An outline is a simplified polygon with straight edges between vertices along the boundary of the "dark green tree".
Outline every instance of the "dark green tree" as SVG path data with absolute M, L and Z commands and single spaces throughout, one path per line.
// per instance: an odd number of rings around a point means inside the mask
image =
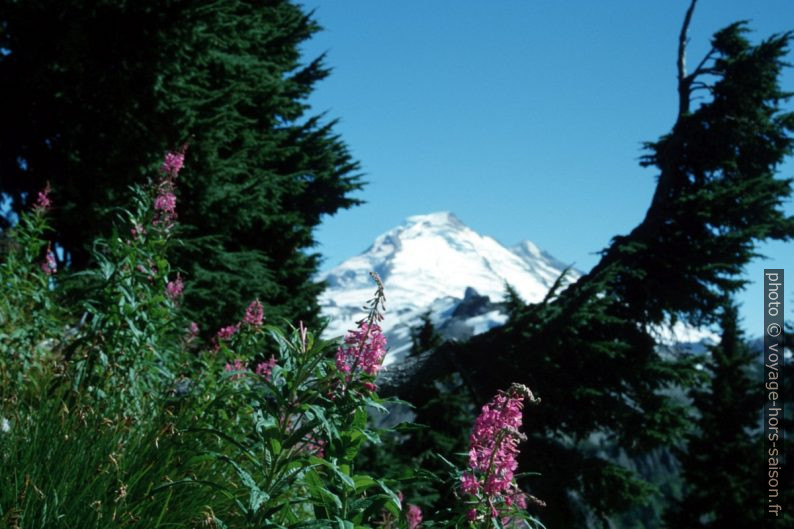
M 697 416 L 695 430 L 687 436 L 686 448 L 680 456 L 686 488 L 685 496 L 666 514 L 667 527 L 680 528 L 757 527 L 763 525 L 765 511 L 764 484 L 759 471 L 763 464 L 762 431 L 760 427 L 761 405 L 764 398 L 761 386 L 753 376 L 751 368 L 760 365 L 758 353 L 754 354 L 746 344 L 739 326 L 737 307 L 727 301 L 721 315 L 722 334 L 720 343 L 710 348 L 710 357 L 704 363 L 707 380 L 702 387 L 692 389 L 690 393 Z
M 526 383 L 543 401 L 525 419 L 528 440 L 522 447 L 522 469 L 540 472 L 543 477 L 532 482 L 532 492 L 548 504 L 539 516 L 550 527 L 579 527 L 588 522 L 606 526 L 611 515 L 648 503 L 652 491 L 632 463 L 681 441 L 690 427 L 686 402 L 676 396 L 697 381 L 694 358 L 660 346 L 659 331 L 678 321 L 696 325 L 715 322 L 724 298 L 742 287 L 741 271 L 756 254 L 755 245 L 761 240 L 790 240 L 794 235 L 794 220 L 782 208 L 792 193 L 792 178 L 775 178 L 777 167 L 792 150 L 793 115 L 783 107 L 790 96 L 778 86 L 792 34 L 775 35 L 755 45 L 746 38 L 747 27 L 739 22 L 714 34 L 711 50 L 690 74 L 685 66 L 687 33 L 696 2 L 692 1 L 682 26 L 678 58 L 679 109 L 671 133 L 648 145 L 643 164 L 658 169 L 658 184 L 643 222 L 628 234 L 614 238 L 595 267 L 567 289 L 557 288 L 540 304 L 510 307 L 509 323 L 460 345 L 445 344 L 435 354 L 421 355 L 410 373 L 395 368 L 390 389 L 388 376 L 381 388 L 409 400 L 423 378 L 459 369 L 473 384 L 479 406 L 513 381 Z M 696 107 L 692 104 L 694 95 L 701 96 Z
M 178 213 L 185 242 L 173 259 L 188 281 L 184 304 L 209 333 L 222 323 L 238 321 L 247 302 L 258 297 L 265 303 L 268 315 L 313 321 L 317 311 L 315 299 L 322 287 L 311 280 L 320 259 L 313 251 L 313 231 L 323 216 L 358 203 L 350 194 L 361 187 L 356 163 L 334 130 L 334 122 L 308 114 L 307 98 L 317 82 L 329 74 L 322 56 L 304 63 L 299 47 L 320 28 L 300 6 L 286 0 L 170 0 L 28 1 L 0 0 L 0 115 L 4 116 L 0 142 L 0 191 L 11 198 L 13 211 L 24 207 L 47 180 L 52 183 L 55 208 L 51 220 L 73 270 L 88 265 L 90 244 L 97 236 L 109 234 L 109 226 L 116 214 L 112 207 L 123 204 L 130 184 L 155 176 L 164 149 L 189 144 L 186 165 L 178 183 Z
M 431 520 L 458 501 L 453 492 L 443 480 L 450 471 L 448 463 L 437 456 L 442 455 L 455 463 L 464 464 L 462 454 L 468 451 L 468 438 L 473 418 L 476 414 L 471 392 L 460 373 L 453 372 L 431 380 L 426 380 L 411 394 L 421 405 L 410 410 L 402 406 L 393 407 L 389 419 L 411 417 L 413 423 L 403 424 L 396 430 L 383 435 L 381 444 L 368 444 L 360 460 L 362 467 L 372 469 L 378 474 L 394 481 L 408 501 L 420 505 L 425 512 L 425 521 Z M 443 339 L 431 321 L 430 312 L 421 315 L 419 323 L 411 329 L 412 345 L 407 362 L 438 347 L 443 343 Z
M 429 311 L 421 315 L 419 325 L 411 329 L 411 348 L 409 354 L 413 356 L 438 347 L 443 341 L 443 339 L 436 329 L 432 322 L 430 313 Z
M 781 465 L 785 468 L 791 468 L 791 463 L 794 457 L 794 397 L 794 362 L 791 355 L 794 354 L 794 321 L 786 321 L 784 337 L 788 359 L 783 362 L 781 375 L 782 381 L 782 399 L 784 403 L 784 415 L 782 427 L 783 431 L 783 447 L 779 454 Z M 794 504 L 794 477 L 790 471 L 783 472 L 780 481 L 780 500 L 777 504 L 789 506 Z M 791 510 L 786 508 L 778 522 L 779 526 L 794 525 L 794 514 Z M 770 447 L 767 439 L 766 447 L 768 456 Z M 790 308 L 789 314 L 793 313 Z
M 672 132 L 647 146 L 649 153 L 642 162 L 659 170 L 658 186 L 644 221 L 626 236 L 616 237 L 593 270 L 553 301 L 529 307 L 498 334 L 512 361 L 524 366 L 531 386 L 545 403 L 537 410 L 539 434 L 528 443 L 526 464 L 557 481 L 537 480 L 546 490 L 552 516 L 572 521 L 573 512 L 564 513 L 570 489 L 578 490 L 599 519 L 644 500 L 644 488 L 635 473 L 586 447 L 597 436 L 635 457 L 678 440 L 687 426 L 683 405 L 671 396 L 671 388 L 688 386 L 692 380 L 691 359 L 660 351 L 653 329 L 681 320 L 694 325 L 713 322 L 725 293 L 733 293 L 744 284 L 739 275 L 755 253 L 755 242 L 770 239 L 788 240 L 794 236 L 794 219 L 783 212 L 783 204 L 792 193 L 791 179 L 775 179 L 776 168 L 791 151 L 794 115 L 780 109 L 787 96 L 778 83 L 791 34 L 775 36 L 755 46 L 745 38 L 746 27 L 739 22 L 715 34 L 710 52 L 691 74 L 685 70 L 685 42 L 694 0 L 682 28 L 679 55 L 679 113 Z M 690 108 L 692 94 L 700 90 L 705 99 L 695 110 Z

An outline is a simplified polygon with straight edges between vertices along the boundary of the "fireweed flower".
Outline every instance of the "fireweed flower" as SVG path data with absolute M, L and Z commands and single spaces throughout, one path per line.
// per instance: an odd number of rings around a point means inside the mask
M 275 366 L 277 362 L 275 358 L 272 355 L 268 361 L 257 364 L 254 370 L 256 374 L 264 377 L 268 381 L 270 381 L 272 374 L 272 370 Z
M 226 363 L 224 370 L 227 372 L 233 372 L 237 373 L 230 377 L 231 380 L 235 380 L 244 377 L 244 373 L 247 369 L 247 364 L 240 359 L 236 359 L 233 363 Z
M 52 204 L 49 195 L 51 189 L 48 181 L 44 189 L 38 192 L 37 197 L 36 203 L 34 205 L 34 209 L 39 211 L 44 212 L 49 210 Z
M 248 305 L 243 321 L 245 323 L 254 326 L 261 326 L 264 319 L 264 309 L 262 303 L 258 300 L 254 300 Z
M 345 338 L 345 344 L 338 348 L 336 356 L 336 365 L 339 371 L 350 376 L 359 370 L 369 375 L 376 375 L 386 352 L 386 338 L 382 333 L 379 325 L 362 322 L 357 330 L 350 330 Z
M 174 181 L 184 164 L 184 155 L 186 148 L 186 144 L 180 152 L 168 152 L 160 169 L 165 175 L 163 179 L 157 186 L 157 196 L 154 202 L 155 215 L 153 221 L 154 225 L 162 224 L 167 228 L 171 227 L 176 217 L 176 197 L 174 193 L 175 187 Z
M 51 275 L 57 272 L 57 261 L 54 254 L 51 249 L 51 245 L 48 245 L 44 261 L 40 265 L 41 270 L 43 271 L 45 275 Z
M 509 507 L 514 505 L 517 509 L 526 510 L 528 506 L 528 500 L 532 500 L 532 502 L 541 507 L 545 507 L 545 503 L 538 499 L 519 490 L 515 490 L 513 494 L 505 497 L 505 504 Z M 521 524 L 518 518 L 511 516 L 503 516 L 500 521 L 503 527 L 525 527 L 525 524 Z
M 423 518 L 421 509 L 417 506 L 412 504 L 408 504 L 408 509 L 406 514 L 407 522 L 408 520 L 409 529 L 416 529 L 421 523 Z
M 160 170 L 172 177 L 176 177 L 183 166 L 185 154 L 186 146 L 184 146 L 180 152 L 175 152 L 171 151 L 166 154 L 164 161 Z
M 474 475 L 470 473 L 463 473 L 461 476 L 461 488 L 464 494 L 469 494 L 473 495 L 477 493 L 479 489 L 479 483 Z
M 171 190 L 161 186 L 160 193 L 156 198 L 154 204 L 155 216 L 153 222 L 154 225 L 162 224 L 167 227 L 172 226 L 176 216 L 176 198 L 174 194 Z
M 228 340 L 232 338 L 236 333 L 239 329 L 239 324 L 236 324 L 220 328 L 216 335 L 218 340 Z
M 174 194 L 169 192 L 166 192 L 158 196 L 155 200 L 154 206 L 155 210 L 161 211 L 165 214 L 171 215 L 175 214 L 176 202 L 176 198 Z
M 199 328 L 196 322 L 191 322 L 186 330 L 186 334 L 185 339 L 186 343 L 190 343 L 198 337 L 199 332 Z
M 377 285 L 377 289 L 373 298 L 368 301 L 368 316 L 357 323 L 357 330 L 350 330 L 346 336 L 343 344 L 337 350 L 335 361 L 339 373 L 343 375 L 344 381 L 341 387 L 342 390 L 353 381 L 364 377 L 363 386 L 368 391 L 375 391 L 376 387 L 368 377 L 374 377 L 380 368 L 386 352 L 386 340 L 381 328 L 377 323 L 383 320 L 385 308 L 385 297 L 383 284 L 379 276 L 373 272 L 369 273 Z
M 506 392 L 500 391 L 489 403 L 485 404 L 476 420 L 470 437 L 469 470 L 461 476 L 461 489 L 464 494 L 477 495 L 481 490 L 483 499 L 488 504 L 492 515 L 496 515 L 495 500 L 502 499 L 508 507 L 515 503 L 519 506 L 525 502 L 524 496 L 513 481 L 514 473 L 517 467 L 518 443 L 526 437 L 519 431 L 522 424 L 522 412 L 525 399 L 532 404 L 538 402 L 526 386 L 514 383 Z
M 166 286 L 166 294 L 171 300 L 175 302 L 182 294 L 184 286 L 180 275 L 178 273 L 176 279 L 173 281 L 169 281 Z

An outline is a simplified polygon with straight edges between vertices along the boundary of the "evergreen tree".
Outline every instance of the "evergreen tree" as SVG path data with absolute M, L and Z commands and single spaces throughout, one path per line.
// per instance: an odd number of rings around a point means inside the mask
M 400 482 L 399 488 L 405 494 L 406 500 L 421 505 L 425 511 L 426 521 L 430 520 L 458 502 L 453 490 L 438 486 L 451 470 L 448 463 L 437 456 L 442 455 L 455 463 L 463 463 L 462 455 L 469 449 L 469 436 L 472 424 L 477 414 L 469 387 L 459 373 L 452 372 L 431 380 L 426 380 L 411 394 L 421 404 L 411 410 L 414 423 L 403 425 L 383 436 L 381 443 L 367 445 L 359 462 L 362 468 Z M 443 339 L 434 326 L 429 311 L 421 316 L 420 323 L 411 329 L 412 345 L 409 355 L 412 359 L 435 350 L 443 344 Z M 391 414 L 406 417 L 408 410 L 401 407 L 392 408 Z
M 414 356 L 437 347 L 441 344 L 443 340 L 433 324 L 431 318 L 429 311 L 421 315 L 420 323 L 418 326 L 411 329 L 411 341 L 412 343 L 409 355 Z
M 710 358 L 704 363 L 708 379 L 703 387 L 691 389 L 690 393 L 697 415 L 696 430 L 687 437 L 686 449 L 681 458 L 683 476 L 687 487 L 685 496 L 666 516 L 669 528 L 688 528 L 757 527 L 763 524 L 765 510 L 764 485 L 759 469 L 764 464 L 762 440 L 763 431 L 759 422 L 764 397 L 761 385 L 751 377 L 750 369 L 760 361 L 746 345 L 739 325 L 736 305 L 727 302 L 721 316 L 722 335 L 720 343 L 710 349 Z
M 678 58 L 679 111 L 671 132 L 647 146 L 644 164 L 658 168 L 658 184 L 645 218 L 631 233 L 613 238 L 595 268 L 567 288 L 554 291 L 541 303 L 521 307 L 512 302 L 509 323 L 458 346 L 441 346 L 439 354 L 405 373 L 398 369 L 393 379 L 412 389 L 418 387 L 422 378 L 455 367 L 471 382 L 479 406 L 493 393 L 515 381 L 525 383 L 543 400 L 527 420 L 528 441 L 522 448 L 522 468 L 543 474 L 533 485 L 533 494 L 546 502 L 547 508 L 538 514 L 549 527 L 579 527 L 590 521 L 607 527 L 610 516 L 647 502 L 651 490 L 632 467 L 617 461 L 632 461 L 681 441 L 690 427 L 686 405 L 675 394 L 698 380 L 692 357 L 659 347 L 659 330 L 680 320 L 693 325 L 713 322 L 724 298 L 742 287 L 741 271 L 755 255 L 755 243 L 769 239 L 790 240 L 794 235 L 794 217 L 785 214 L 783 206 L 792 193 L 792 178 L 775 178 L 777 167 L 792 150 L 793 114 L 782 109 L 789 96 L 778 86 L 792 34 L 775 35 L 755 45 L 746 39 L 746 25 L 735 23 L 713 35 L 711 50 L 690 74 L 685 65 L 687 34 L 695 4 L 693 0 L 681 28 Z M 694 93 L 702 95 L 700 106 L 690 108 Z M 388 392 L 413 400 L 397 386 Z M 444 364 L 438 358 L 454 358 Z
M 0 142 L 0 191 L 12 198 L 12 209 L 20 210 L 48 180 L 53 186 L 53 227 L 73 270 L 87 266 L 91 241 L 105 234 L 116 214 L 108 205 L 122 203 L 129 185 L 155 175 L 163 150 L 189 144 L 185 169 L 178 183 L 178 214 L 186 243 L 173 258 L 188 280 L 184 304 L 209 333 L 222 323 L 238 321 L 246 303 L 257 296 L 265 303 L 268 315 L 307 320 L 317 317 L 316 296 L 323 286 L 311 282 L 320 258 L 312 253 L 313 231 L 323 216 L 358 203 L 349 194 L 361 187 L 356 164 L 334 130 L 334 122 L 307 114 L 307 99 L 316 82 L 328 75 L 322 56 L 303 64 L 299 48 L 319 27 L 300 6 L 286 0 L 170 0 L 28 1 L 0 0 L 0 112 L 4 119 Z
M 546 489 L 549 510 L 544 520 L 557 516 L 575 524 L 573 507 L 565 513 L 570 489 L 579 490 L 587 505 L 602 519 L 635 503 L 641 503 L 646 489 L 631 470 L 617 466 L 585 448 L 594 436 L 613 442 L 631 457 L 678 440 L 687 427 L 683 405 L 670 396 L 669 387 L 687 386 L 694 380 L 690 358 L 660 353 L 653 329 L 681 320 L 696 325 L 713 321 L 725 292 L 733 293 L 744 283 L 737 277 L 754 255 L 754 242 L 771 238 L 785 240 L 794 237 L 794 219 L 784 213 L 782 205 L 792 192 L 791 179 L 775 179 L 776 167 L 791 152 L 794 115 L 780 110 L 787 97 L 778 83 L 791 34 L 775 36 L 754 46 L 745 37 L 746 27 L 738 22 L 718 32 L 712 40 L 712 50 L 692 73 L 685 72 L 685 41 L 694 1 L 682 29 L 679 56 L 679 115 L 671 133 L 650 145 L 644 163 L 659 168 L 657 189 L 644 221 L 627 236 L 616 237 L 592 271 L 552 302 L 529 307 L 500 333 L 501 341 L 511 354 L 506 357 L 525 366 L 529 384 L 545 402 L 535 413 L 540 415 L 540 431 L 527 452 L 527 466 L 559 481 L 538 480 Z M 693 91 L 705 91 L 705 101 L 695 110 L 688 108 Z
M 660 351 L 655 329 L 681 320 L 694 325 L 712 322 L 725 294 L 735 292 L 743 283 L 738 274 L 754 255 L 755 242 L 767 239 L 790 240 L 794 235 L 794 218 L 784 214 L 783 205 L 792 192 L 792 179 L 775 179 L 776 168 L 791 151 L 794 114 L 780 110 L 788 96 L 778 84 L 791 34 L 776 35 L 756 45 L 747 41 L 745 24 L 736 23 L 715 34 L 709 54 L 691 74 L 685 71 L 685 46 L 694 0 L 682 28 L 678 61 L 680 108 L 672 132 L 647 146 L 649 153 L 642 162 L 659 168 L 657 189 L 645 218 L 631 233 L 614 239 L 594 269 L 554 299 L 526 307 L 503 328 L 472 343 L 471 357 L 495 350 L 505 351 L 496 362 L 490 355 L 479 379 L 501 381 L 520 370 L 526 373 L 526 382 L 544 401 L 533 413 L 538 430 L 524 450 L 526 468 L 542 472 L 537 495 L 550 505 L 543 518 L 553 526 L 577 525 L 575 497 L 579 497 L 604 524 L 609 515 L 644 501 L 649 490 L 631 469 L 617 465 L 592 448 L 593 441 L 605 441 L 634 457 L 679 440 L 688 427 L 684 405 L 671 396 L 670 388 L 686 387 L 695 380 L 691 359 Z M 705 92 L 704 102 L 696 109 L 689 109 L 693 91 Z
M 783 447 L 779 454 L 780 467 L 791 469 L 794 454 L 794 397 L 794 360 L 792 356 L 794 352 L 794 321 L 787 321 L 785 325 L 784 341 L 785 351 L 781 374 L 782 384 L 782 393 L 781 397 L 784 403 L 784 414 L 782 427 Z M 786 506 L 794 505 L 794 476 L 790 470 L 782 472 L 780 476 L 780 500 L 776 503 Z M 778 522 L 779 526 L 794 525 L 794 514 L 789 507 L 785 507 Z M 768 451 L 770 447 L 767 440 L 766 447 Z

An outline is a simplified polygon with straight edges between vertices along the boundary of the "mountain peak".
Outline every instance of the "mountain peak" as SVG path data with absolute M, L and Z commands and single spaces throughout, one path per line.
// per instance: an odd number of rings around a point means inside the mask
M 505 285 L 510 284 L 526 302 L 541 301 L 563 269 L 553 258 L 528 241 L 519 248 L 508 249 L 493 238 L 482 235 L 467 226 L 451 212 L 444 211 L 408 217 L 403 223 L 379 236 L 364 253 L 348 259 L 321 278 L 326 281 L 327 288 L 319 298 L 323 313 L 331 319 L 326 333 L 330 337 L 341 335 L 363 316 L 361 305 L 372 293 L 374 286 L 369 276 L 370 271 L 376 271 L 384 281 L 388 310 L 382 326 L 396 353 L 410 346 L 410 328 L 418 322 L 421 315 L 430 309 L 435 322 L 452 316 L 457 306 L 466 300 L 479 309 L 495 312 L 482 321 L 472 322 L 472 328 L 482 332 L 504 320 L 504 316 L 496 313 L 493 304 L 503 300 L 506 290 Z M 470 309 L 459 313 L 459 317 L 475 318 Z
M 531 241 L 527 240 L 524 240 L 511 248 L 514 252 L 524 254 L 528 256 L 536 257 L 540 257 L 542 253 L 541 249 Z
M 453 213 L 448 211 L 442 211 L 426 214 L 414 215 L 407 218 L 404 223 L 406 225 L 410 225 L 423 224 L 427 226 L 446 226 L 463 227 L 464 225 L 460 219 Z

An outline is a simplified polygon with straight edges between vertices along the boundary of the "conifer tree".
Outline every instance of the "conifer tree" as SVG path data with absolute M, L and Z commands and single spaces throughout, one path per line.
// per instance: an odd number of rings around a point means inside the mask
M 550 505 L 544 519 L 575 522 L 575 506 L 568 501 L 574 489 L 599 519 L 644 501 L 648 490 L 633 470 L 615 464 L 587 446 L 594 436 L 610 442 L 630 456 L 640 455 L 679 440 L 689 425 L 682 404 L 671 397 L 669 389 L 693 383 L 692 359 L 660 351 L 654 330 L 680 320 L 693 325 L 713 322 L 725 296 L 743 286 L 739 274 L 754 255 L 755 242 L 769 239 L 790 240 L 794 235 L 794 218 L 785 214 L 783 205 L 792 192 L 791 178 L 774 178 L 777 167 L 791 151 L 794 115 L 780 108 L 788 96 L 778 85 L 791 34 L 776 35 L 756 45 L 746 40 L 747 26 L 736 23 L 714 34 L 711 51 L 690 74 L 685 69 L 687 29 L 695 4 L 693 0 L 681 33 L 678 63 L 679 113 L 672 131 L 649 145 L 644 164 L 659 168 L 657 189 L 645 218 L 629 235 L 615 237 L 594 269 L 554 300 L 527 308 L 496 335 L 508 352 L 502 369 L 515 371 L 515 361 L 525 367 L 528 382 L 545 402 L 538 411 L 541 430 L 526 453 L 527 467 L 559 480 L 556 484 L 543 479 L 538 482 L 548 490 L 536 493 Z M 689 108 L 694 91 L 705 98 L 698 108 Z
M 108 207 L 122 202 L 130 184 L 156 175 L 162 150 L 188 145 L 186 164 L 177 187 L 177 212 L 185 243 L 173 258 L 187 280 L 184 303 L 208 333 L 220 325 L 238 320 L 250 299 L 261 298 L 270 317 L 310 320 L 317 315 L 315 297 L 322 287 L 312 282 L 320 258 L 310 250 L 315 243 L 313 231 L 323 216 L 358 203 L 350 194 L 361 187 L 356 163 L 334 130 L 334 122 L 307 113 L 307 96 L 328 73 L 322 56 L 306 62 L 300 55 L 300 46 L 320 28 L 300 6 L 287 0 L 170 0 L 28 1 L 0 0 L 0 103 L 3 125 L 0 140 L 0 190 L 12 199 L 12 209 L 19 210 L 49 180 L 53 189 L 53 227 L 73 270 L 87 266 L 92 240 L 106 234 L 117 213 Z
M 753 354 L 745 342 L 739 325 L 736 305 L 726 302 L 721 315 L 721 342 L 710 348 L 710 357 L 704 364 L 707 379 L 704 385 L 689 390 L 697 417 L 695 431 L 688 435 L 686 447 L 681 456 L 682 470 L 686 488 L 685 495 L 666 516 L 669 528 L 757 527 L 762 525 L 766 509 L 763 494 L 765 489 L 760 470 L 764 462 L 760 420 L 763 398 L 762 387 L 752 375 L 753 364 L 760 365 L 760 358 Z
M 409 354 L 414 356 L 437 347 L 442 343 L 443 339 L 436 329 L 432 322 L 430 313 L 429 311 L 421 315 L 419 325 L 411 329 L 411 348 Z
M 671 133 L 646 146 L 649 153 L 642 162 L 659 170 L 657 189 L 645 218 L 629 235 L 615 237 L 596 267 L 553 300 L 527 307 L 504 327 L 474 342 L 470 356 L 485 355 L 485 351 L 504 350 L 499 362 L 482 363 L 483 380 L 503 378 L 520 366 L 545 405 L 534 411 L 538 431 L 524 450 L 526 467 L 552 478 L 540 480 L 537 495 L 550 505 L 543 516 L 552 526 L 577 524 L 576 503 L 570 501 L 573 491 L 603 523 L 610 514 L 645 501 L 649 490 L 631 469 L 616 464 L 592 447 L 593 440 L 606 441 L 629 456 L 641 455 L 679 440 L 688 427 L 684 406 L 670 395 L 670 388 L 687 387 L 695 380 L 691 357 L 674 355 L 659 349 L 656 330 L 680 320 L 693 325 L 713 322 L 726 293 L 731 294 L 744 284 L 739 275 L 753 256 L 756 242 L 768 239 L 789 240 L 794 236 L 794 218 L 785 214 L 783 205 L 792 192 L 791 178 L 774 178 L 777 167 L 791 151 L 794 115 L 780 106 L 790 96 L 778 86 L 791 34 L 776 35 L 756 45 L 747 40 L 745 24 L 735 23 L 713 35 L 712 49 L 691 73 L 687 73 L 685 59 L 687 30 L 695 4 L 693 0 L 681 31 L 678 61 L 679 112 Z M 693 93 L 702 93 L 704 101 L 696 108 L 690 108 Z
M 522 469 L 538 472 L 544 477 L 533 483 L 533 494 L 546 502 L 547 508 L 538 514 L 549 527 L 578 527 L 590 521 L 608 526 L 610 516 L 648 502 L 651 489 L 634 469 L 617 461 L 632 461 L 681 441 L 690 427 L 686 404 L 674 396 L 697 381 L 693 357 L 660 347 L 659 331 L 679 321 L 694 325 L 714 322 L 724 299 L 742 286 L 741 271 L 756 254 L 756 243 L 766 240 L 791 240 L 794 236 L 794 219 L 782 207 L 792 195 L 792 178 L 776 178 L 777 167 L 793 150 L 794 115 L 783 106 L 790 96 L 779 84 L 792 34 L 775 35 L 755 45 L 748 40 L 746 24 L 735 23 L 713 35 L 712 48 L 690 73 L 686 65 L 687 35 L 696 0 L 692 0 L 679 36 L 678 71 L 679 109 L 671 132 L 649 144 L 642 164 L 658 168 L 658 185 L 644 220 L 628 234 L 613 238 L 596 267 L 568 288 L 555 291 L 541 303 L 521 307 L 511 303 L 509 323 L 462 344 L 441 346 L 436 355 L 421 356 L 411 371 L 396 369 L 393 379 L 401 383 L 387 392 L 412 400 L 400 387 L 419 388 L 421 377 L 458 368 L 473 382 L 478 406 L 497 388 L 515 380 L 527 384 L 543 401 L 527 421 L 528 440 L 522 450 Z M 693 107 L 693 95 L 699 95 L 699 106 Z

